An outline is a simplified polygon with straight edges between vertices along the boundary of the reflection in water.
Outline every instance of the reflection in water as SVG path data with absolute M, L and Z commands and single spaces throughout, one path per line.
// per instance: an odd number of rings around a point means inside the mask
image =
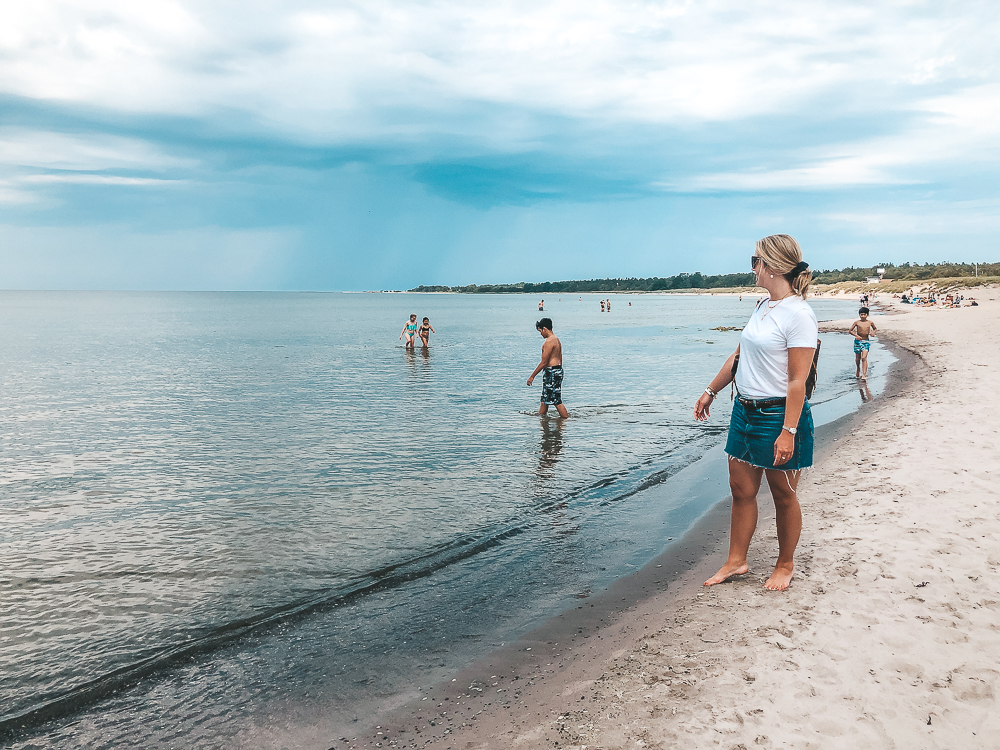
M 866 381 L 859 381 L 859 391 L 863 403 L 867 403 L 873 399 L 872 393 L 871 392 Z
M 560 418 L 543 418 L 540 421 L 542 433 L 539 456 L 539 463 L 537 471 L 537 479 L 541 482 L 554 478 L 556 465 L 563 446 L 563 424 L 565 420 Z
M 422 347 L 419 351 L 421 357 L 417 358 L 417 350 L 414 348 L 404 348 L 404 352 L 409 376 L 416 378 L 425 378 L 429 375 L 430 359 L 430 350 L 426 347 Z

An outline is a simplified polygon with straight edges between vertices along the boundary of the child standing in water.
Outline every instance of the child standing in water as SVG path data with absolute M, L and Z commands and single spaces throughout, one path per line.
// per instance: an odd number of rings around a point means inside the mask
M 568 416 L 568 412 L 562 400 L 561 393 L 561 388 L 564 375 L 562 364 L 562 349 L 560 340 L 552 333 L 552 321 L 548 318 L 543 318 L 536 323 L 536 328 L 543 339 L 541 360 L 527 380 L 527 385 L 531 386 L 536 375 L 543 371 L 543 388 L 538 415 L 545 415 L 549 405 L 554 405 L 560 417 L 564 418 Z
M 867 359 L 870 346 L 869 336 L 878 330 L 874 323 L 868 320 L 869 308 L 861 307 L 859 311 L 859 320 L 855 321 L 849 331 L 855 337 L 854 350 L 856 357 L 856 377 L 866 381 L 868 367 Z
M 422 342 L 422 347 L 428 347 L 429 341 L 429 336 L 431 332 L 437 333 L 430 324 L 428 317 L 424 317 L 421 325 L 418 330 L 418 333 Z
M 411 314 L 408 320 L 405 324 L 399 338 L 402 339 L 406 335 L 405 348 L 414 348 L 414 340 L 418 327 L 416 314 Z

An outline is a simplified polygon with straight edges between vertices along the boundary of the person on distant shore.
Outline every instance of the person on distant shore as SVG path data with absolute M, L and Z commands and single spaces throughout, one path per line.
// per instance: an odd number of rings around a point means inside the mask
M 856 359 L 856 378 L 867 380 L 868 362 L 868 356 L 870 345 L 869 336 L 878 331 L 874 323 L 868 320 L 869 308 L 861 307 L 859 311 L 859 319 L 853 323 L 849 331 L 855 338 L 854 351 Z
M 404 335 L 406 337 L 405 346 L 404 348 L 414 348 L 414 341 L 418 326 L 417 323 L 417 314 L 411 314 L 407 322 L 405 323 L 399 338 L 403 339 Z
M 549 405 L 554 405 L 561 418 L 568 417 L 568 412 L 562 400 L 561 391 L 564 374 L 562 363 L 562 349 L 560 340 L 553 333 L 551 319 L 546 317 L 539 320 L 535 325 L 543 340 L 540 363 L 534 370 L 527 380 L 527 385 L 531 386 L 535 377 L 539 372 L 544 370 L 542 395 L 538 415 L 546 415 Z
M 429 337 L 431 332 L 436 333 L 435 329 L 430 324 L 428 317 L 424 317 L 421 325 L 418 329 L 418 333 L 422 342 L 422 347 L 426 348 L 429 344 Z
M 695 420 L 706 420 L 716 394 L 735 379 L 737 398 L 733 407 L 726 452 L 729 457 L 729 476 L 732 499 L 730 547 L 726 563 L 704 585 L 711 586 L 748 572 L 747 554 L 757 524 L 757 492 L 765 475 L 775 504 L 779 552 L 774 570 L 763 586 L 772 591 L 787 590 L 794 575 L 794 554 L 801 531 L 802 518 L 796 492 L 802 469 L 812 465 L 813 449 L 813 422 L 807 398 L 818 334 L 817 317 L 805 300 L 812 277 L 796 240 L 788 235 L 771 235 L 758 241 L 751 263 L 758 284 L 770 295 L 757 304 L 741 335 L 740 344 L 697 401 L 694 410 Z

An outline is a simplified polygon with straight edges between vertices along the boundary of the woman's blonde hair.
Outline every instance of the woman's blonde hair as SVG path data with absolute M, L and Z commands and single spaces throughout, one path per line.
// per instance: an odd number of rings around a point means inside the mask
M 801 248 L 795 239 L 789 235 L 782 234 L 768 236 L 757 241 L 756 246 L 757 254 L 768 268 L 784 276 L 789 282 L 795 294 L 805 299 L 812 280 L 812 275 L 807 263 L 803 262 Z

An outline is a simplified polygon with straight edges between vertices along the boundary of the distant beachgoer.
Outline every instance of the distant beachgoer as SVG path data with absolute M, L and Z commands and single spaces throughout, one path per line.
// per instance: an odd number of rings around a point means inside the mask
M 870 311 L 866 306 L 859 309 L 859 320 L 854 322 L 849 331 L 855 338 L 854 351 L 856 358 L 856 377 L 866 381 L 868 368 L 868 356 L 870 345 L 869 336 L 878 330 L 874 323 L 868 320 Z
M 631 300 L 628 304 L 628 306 L 632 306 Z
M 810 375 L 817 343 L 818 327 L 816 315 L 805 299 L 813 277 L 795 239 L 787 235 L 774 235 L 758 240 L 751 265 L 756 275 L 756 284 L 768 291 L 769 297 L 758 303 L 741 335 L 740 343 L 698 400 L 693 411 L 696 421 L 709 418 L 709 409 L 718 392 L 735 379 L 738 398 L 733 406 L 727 446 L 730 485 L 733 496 L 729 553 L 725 564 L 704 585 L 711 586 L 748 572 L 747 554 L 757 523 L 757 492 L 765 475 L 775 504 L 779 551 L 775 569 L 764 585 L 769 590 L 787 590 L 794 574 L 794 554 L 801 530 L 802 516 L 796 492 L 802 469 L 812 465 L 813 443 L 813 421 L 806 395 L 814 382 Z
M 607 308 L 607 312 L 610 312 L 611 310 L 611 303 L 610 299 L 608 299 L 606 300 Z
M 428 317 L 424 317 L 421 325 L 418 329 L 418 333 L 422 342 L 422 346 L 426 348 L 429 344 L 429 337 L 431 332 L 436 333 L 435 329 L 430 325 Z
M 418 327 L 416 314 L 411 314 L 402 331 L 399 338 L 403 340 L 404 334 L 406 338 L 405 348 L 414 348 L 414 340 Z
M 538 311 L 544 311 L 544 299 L 542 299 L 538 304 Z
M 535 377 L 539 372 L 544 370 L 541 400 L 538 415 L 545 415 L 549 405 L 554 405 L 562 418 L 568 417 L 568 412 L 562 400 L 561 391 L 564 374 L 562 363 L 562 353 L 561 342 L 552 331 L 552 320 L 546 317 L 539 320 L 536 324 L 536 328 L 543 338 L 541 360 L 527 380 L 527 385 L 531 386 Z
M 605 301 L 602 299 L 600 302 L 601 312 L 604 313 L 605 311 Z

